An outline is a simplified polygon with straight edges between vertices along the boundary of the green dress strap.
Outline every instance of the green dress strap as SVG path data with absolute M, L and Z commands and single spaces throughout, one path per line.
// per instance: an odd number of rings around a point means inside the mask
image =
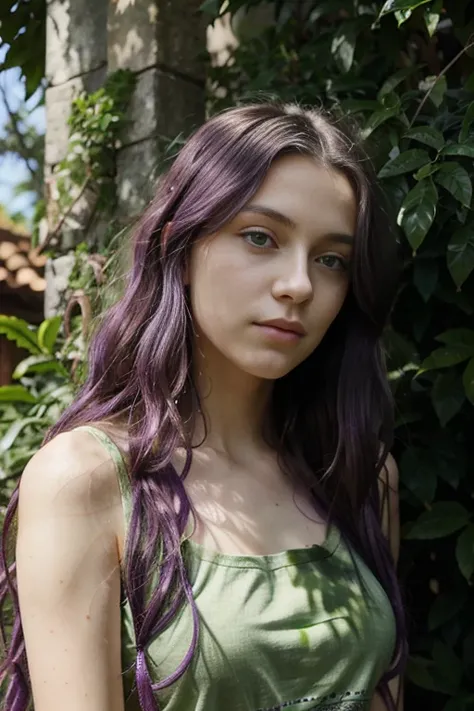
M 132 508 L 132 490 L 130 478 L 127 465 L 123 454 L 113 439 L 101 429 L 92 425 L 82 425 L 73 429 L 87 431 L 99 441 L 107 451 L 115 464 L 124 509 L 126 528 L 126 532 L 128 531 Z

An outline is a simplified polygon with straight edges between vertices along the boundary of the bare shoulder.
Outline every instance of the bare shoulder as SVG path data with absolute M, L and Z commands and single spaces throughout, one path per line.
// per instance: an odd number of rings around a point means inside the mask
M 398 466 L 393 456 L 390 452 L 384 461 L 382 469 L 379 475 L 380 481 L 391 490 L 394 492 L 398 492 L 399 473 Z
M 19 603 L 35 708 L 39 711 L 81 711 L 92 708 L 107 711 L 122 711 L 124 707 L 121 673 L 120 564 L 118 534 L 122 519 L 121 499 L 115 465 L 109 453 L 93 435 L 84 430 L 74 430 L 56 436 L 38 451 L 25 468 L 20 485 L 16 550 L 16 567 Z
M 21 478 L 19 493 L 20 497 L 20 515 L 42 511 L 43 515 L 52 508 L 58 511 L 90 513 L 120 504 L 120 494 L 115 465 L 108 452 L 94 436 L 81 429 L 59 434 L 38 450 L 26 467 Z

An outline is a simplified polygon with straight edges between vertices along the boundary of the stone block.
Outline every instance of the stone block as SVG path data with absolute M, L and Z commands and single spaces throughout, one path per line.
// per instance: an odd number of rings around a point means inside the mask
M 68 281 L 74 266 L 75 258 L 74 254 L 67 254 L 47 261 L 45 268 L 46 287 L 45 292 L 44 306 L 45 318 L 49 318 L 57 314 L 64 308 L 68 295 Z
M 111 72 L 119 68 L 128 68 L 139 71 L 158 64 L 177 72 L 203 81 L 205 73 L 202 54 L 206 46 L 206 17 L 199 9 L 203 0 L 151 0 L 140 2 L 133 0 L 111 0 L 109 4 L 108 27 L 108 65 Z
M 106 65 L 107 59 L 107 3 L 94 0 L 49 0 L 47 7 L 46 25 L 47 39 L 46 62 L 46 76 L 50 85 L 54 86 L 64 83 L 72 78 Z
M 69 128 L 67 121 L 70 114 L 72 101 L 81 91 L 94 92 L 103 85 L 106 74 L 106 68 L 104 67 L 59 85 L 51 87 L 46 90 L 46 119 L 47 129 L 45 143 L 45 164 L 52 167 L 66 156 L 69 136 Z
M 191 130 L 200 124 L 204 118 L 204 89 L 193 82 L 163 72 L 156 68 L 151 68 L 139 74 L 137 85 L 128 110 L 128 117 L 130 122 L 122 139 L 123 145 L 129 145 L 153 136 L 160 136 L 166 139 L 171 139 L 180 133 L 189 134 Z
M 156 138 L 151 138 L 120 149 L 117 159 L 116 183 L 117 187 L 117 209 L 118 217 L 132 218 L 142 211 L 152 197 L 155 184 L 159 174 L 159 162 Z

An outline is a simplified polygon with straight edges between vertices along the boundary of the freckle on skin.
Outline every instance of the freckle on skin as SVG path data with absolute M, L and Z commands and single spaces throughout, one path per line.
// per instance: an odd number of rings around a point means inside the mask
M 90 620 L 91 619 L 90 615 L 86 615 L 86 619 Z

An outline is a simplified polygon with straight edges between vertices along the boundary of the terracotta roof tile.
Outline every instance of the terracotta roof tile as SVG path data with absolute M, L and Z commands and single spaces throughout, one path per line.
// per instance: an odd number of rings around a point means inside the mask
M 44 255 L 40 255 L 32 248 L 30 239 L 21 232 L 16 232 L 0 227 L 0 284 L 6 284 L 7 288 L 14 290 L 23 288 L 35 293 L 44 291 L 46 284 L 44 277 L 44 267 L 47 259 Z

